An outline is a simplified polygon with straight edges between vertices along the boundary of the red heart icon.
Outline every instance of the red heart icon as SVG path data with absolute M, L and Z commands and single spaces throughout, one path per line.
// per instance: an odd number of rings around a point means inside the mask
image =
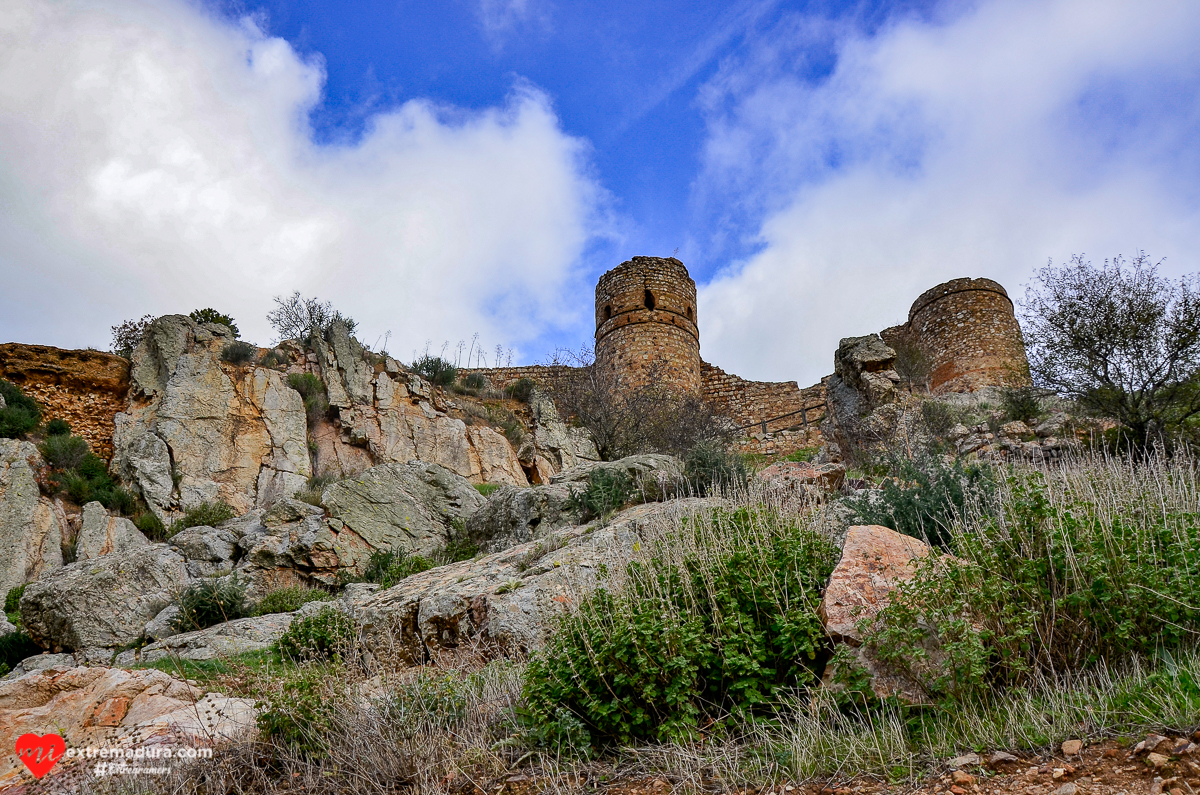
M 36 779 L 41 779 L 57 762 L 65 754 L 65 742 L 61 736 L 54 734 L 41 736 L 30 733 L 26 733 L 18 738 L 15 749 L 18 756 L 30 771 Z

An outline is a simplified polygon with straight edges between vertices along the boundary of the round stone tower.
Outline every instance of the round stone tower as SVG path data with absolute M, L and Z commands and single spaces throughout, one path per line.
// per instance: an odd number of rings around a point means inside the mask
M 1030 384 L 1029 367 L 1020 327 L 1015 317 L 1013 304 L 1001 284 L 989 279 L 958 278 L 939 285 L 923 293 L 913 304 L 909 314 L 908 329 L 911 338 L 929 358 L 931 366 L 931 389 L 934 393 L 969 392 L 985 386 L 1017 386 Z
M 635 257 L 604 274 L 596 286 L 596 319 L 595 358 L 597 365 L 611 374 L 622 389 L 634 389 L 652 385 L 665 387 L 679 393 L 700 394 L 701 377 L 695 284 L 682 263 L 675 258 Z

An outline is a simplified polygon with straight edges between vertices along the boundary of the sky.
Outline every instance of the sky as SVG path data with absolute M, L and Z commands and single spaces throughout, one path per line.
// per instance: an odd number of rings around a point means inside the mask
M 266 317 L 275 297 L 301 290 L 357 319 L 363 343 L 408 361 L 423 350 L 455 357 L 459 342 L 484 353 L 482 363 L 538 363 L 560 347 L 577 349 L 592 339 L 594 280 L 632 255 L 678 256 L 698 283 L 702 356 L 746 378 L 813 383 L 831 370 L 836 341 L 902 323 L 915 296 L 941 281 L 963 276 L 996 278 L 1018 302 L 1036 268 L 1082 254 L 1096 261 L 1145 250 L 1169 277 L 1200 269 L 1200 5 L 1192 0 L 1003 0 L 903 2 L 444 0 L 433 2 L 254 0 L 7 0 L 0 22 L 0 341 L 109 349 L 112 326 L 126 319 L 211 307 L 234 316 L 245 338 L 265 346 L 275 339 Z

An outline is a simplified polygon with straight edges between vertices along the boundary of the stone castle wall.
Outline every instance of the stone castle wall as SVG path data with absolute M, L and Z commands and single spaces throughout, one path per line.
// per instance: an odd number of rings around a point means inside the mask
M 737 425 L 746 427 L 747 432 L 762 431 L 762 424 L 766 423 L 767 432 L 818 425 L 824 419 L 825 403 L 825 390 L 821 383 L 801 390 L 796 382 L 761 382 L 749 381 L 725 372 L 720 368 L 702 361 L 702 394 L 705 400 L 719 412 L 733 419 Z
M 124 409 L 129 386 L 129 361 L 121 357 L 97 351 L 60 349 L 48 346 L 0 343 L 0 377 L 12 382 L 42 405 L 44 420 L 62 418 L 70 424 L 73 433 L 86 439 L 94 452 L 107 460 L 111 458 L 113 449 L 114 416 Z
M 1003 287 L 990 279 L 961 278 L 949 281 L 923 293 L 913 304 L 909 314 L 907 334 L 924 352 L 931 362 L 930 387 L 935 394 L 953 392 L 968 392 L 990 385 L 1022 385 L 1030 383 L 1029 366 L 1019 325 L 1015 317 L 1013 304 Z
M 635 257 L 602 275 L 597 285 L 595 299 L 596 320 L 595 351 L 597 365 L 611 373 L 621 387 L 633 389 L 653 384 L 689 394 L 700 394 L 702 381 L 696 308 L 696 287 L 683 264 L 674 258 Z

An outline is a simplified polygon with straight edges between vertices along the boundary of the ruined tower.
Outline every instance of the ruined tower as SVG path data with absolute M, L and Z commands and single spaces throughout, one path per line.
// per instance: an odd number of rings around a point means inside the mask
M 701 372 L 695 284 L 683 264 L 675 258 L 635 257 L 604 274 L 596 286 L 596 321 L 595 354 L 597 366 L 610 372 L 624 390 L 657 384 L 680 393 L 700 394 Z
M 1029 367 L 1020 327 L 1015 317 L 1013 304 L 1003 287 L 990 279 L 959 278 L 939 285 L 923 293 L 910 308 L 907 335 L 929 358 L 931 367 L 930 389 L 936 393 L 973 391 L 983 386 L 1002 385 L 1026 385 L 1030 383 Z

